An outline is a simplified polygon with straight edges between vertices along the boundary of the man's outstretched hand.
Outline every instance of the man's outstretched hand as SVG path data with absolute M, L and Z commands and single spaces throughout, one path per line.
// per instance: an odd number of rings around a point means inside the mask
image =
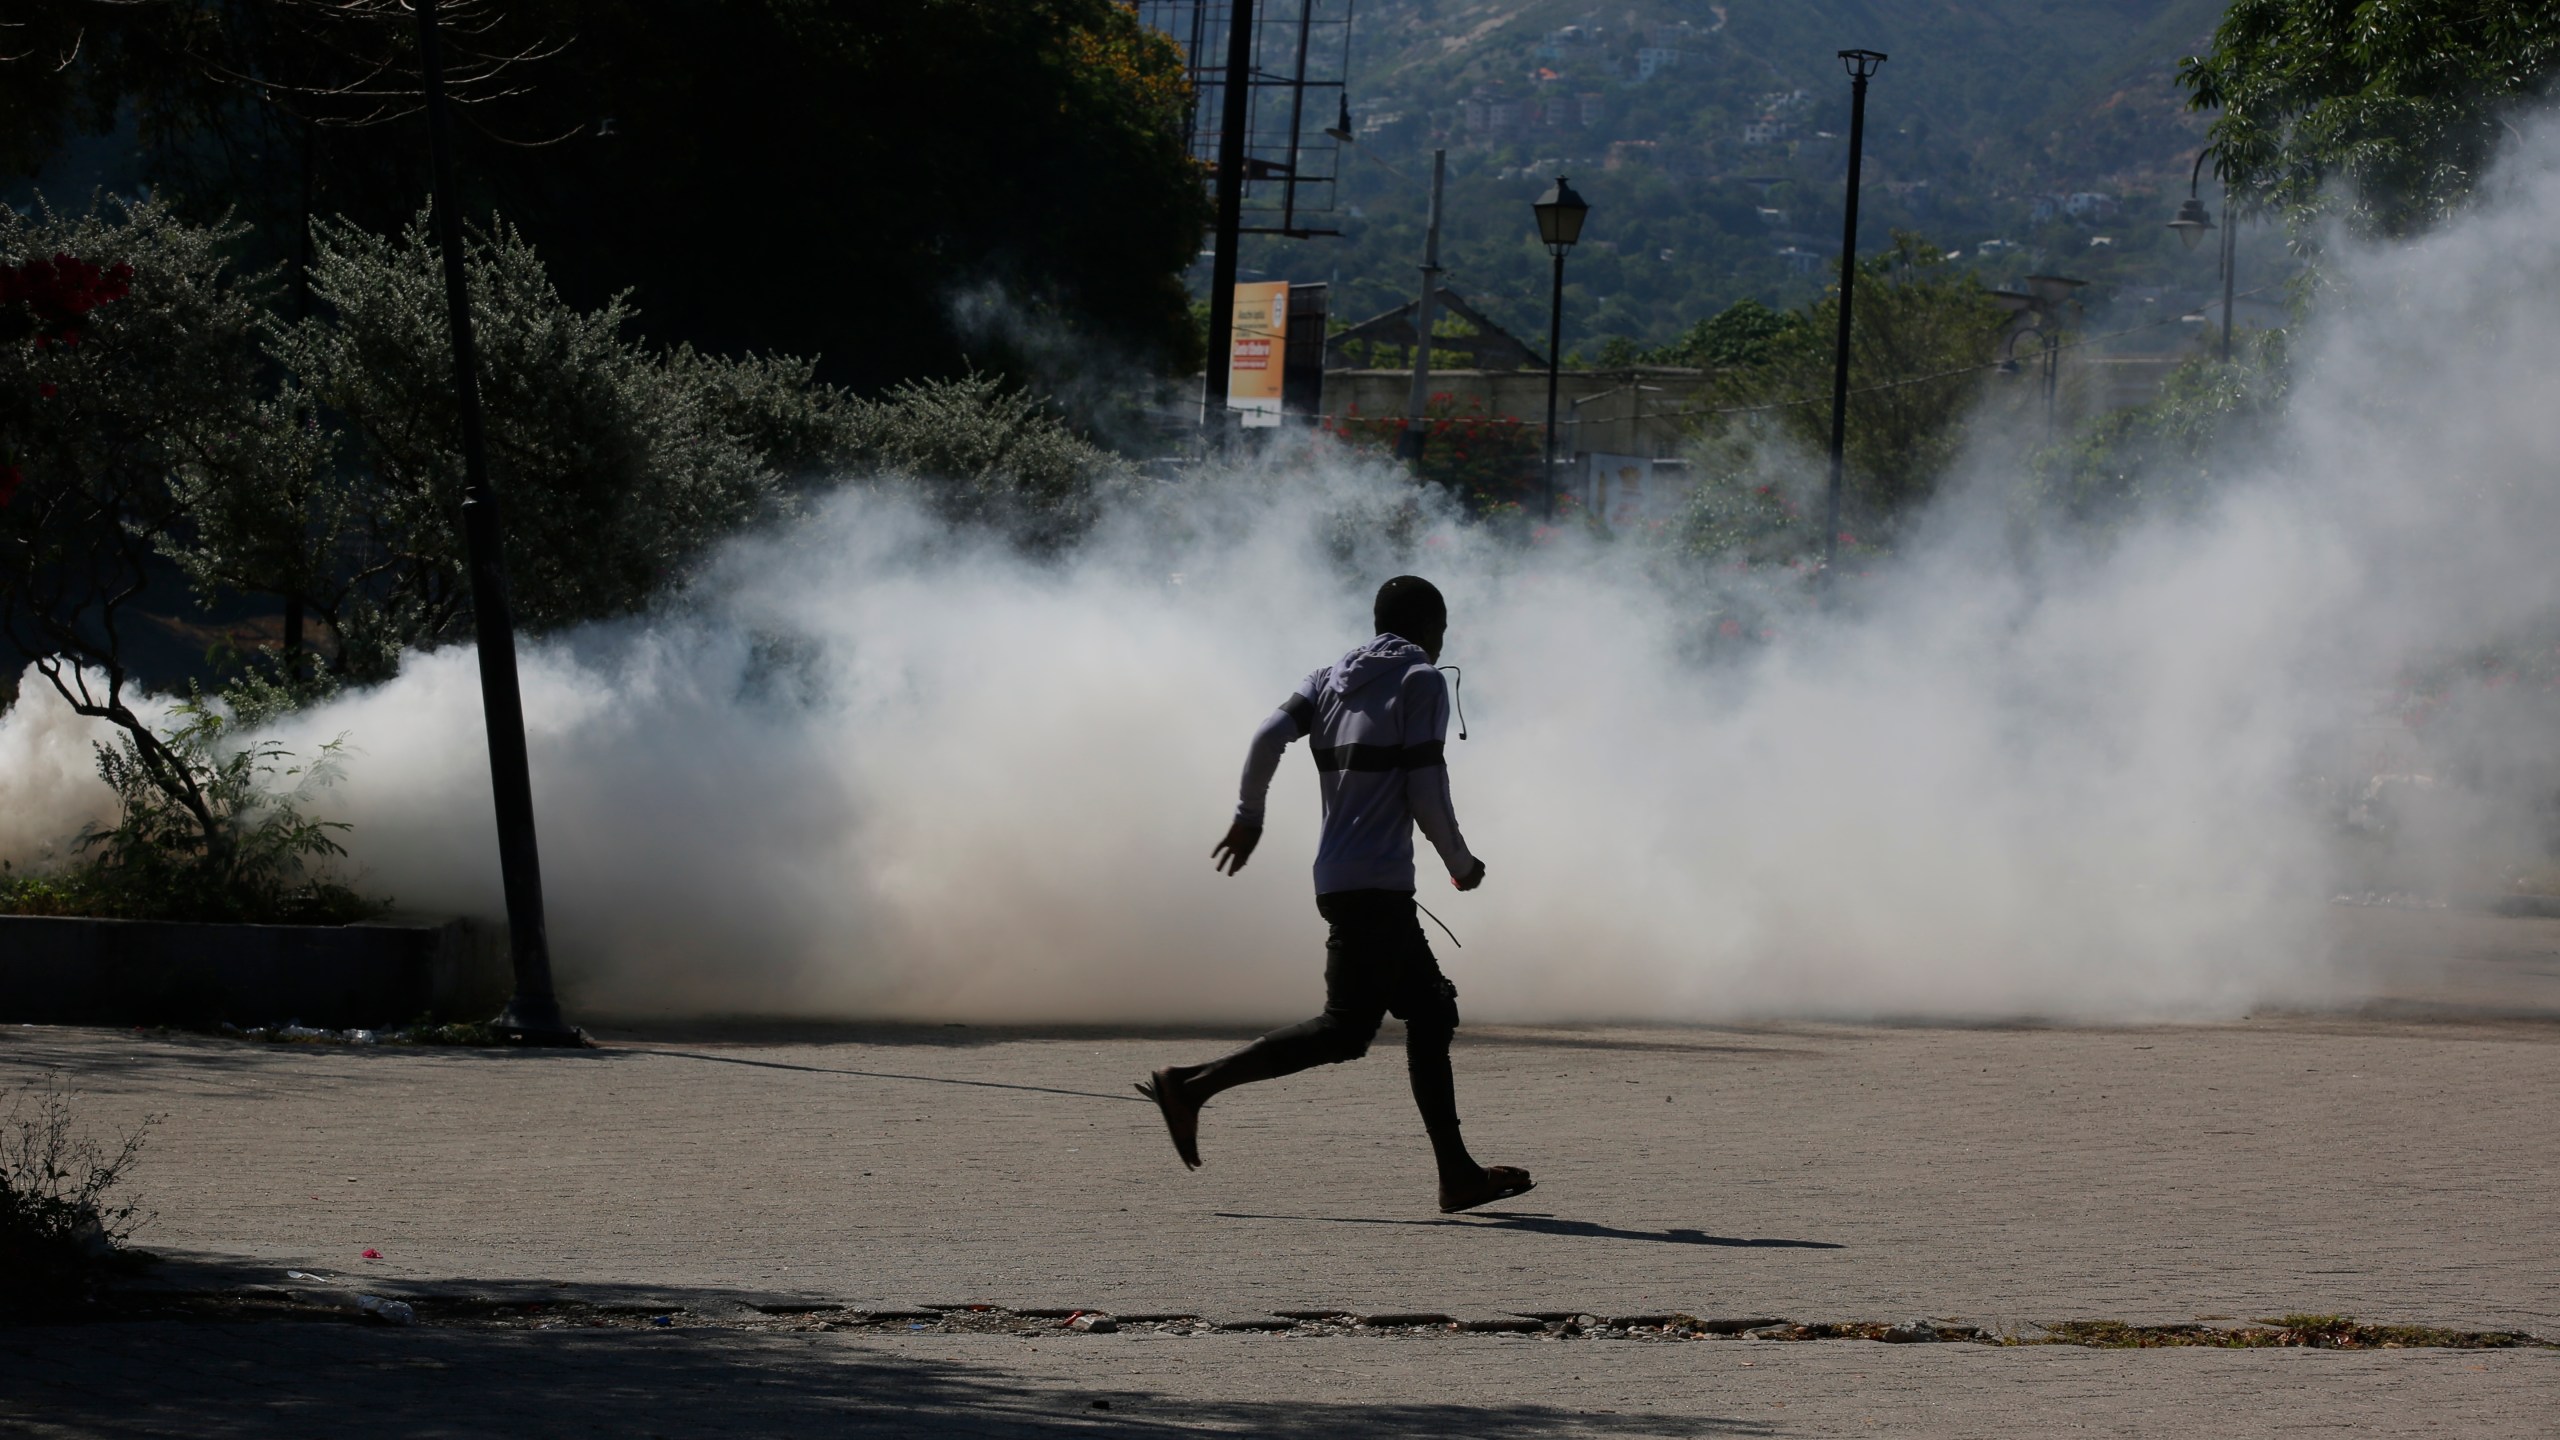
M 1232 823 L 1224 838 L 1213 848 L 1213 867 L 1226 874 L 1232 875 L 1240 872 L 1257 846 L 1262 833 L 1261 828 L 1242 821 Z
M 1485 862 L 1479 857 L 1469 873 L 1462 877 L 1452 877 L 1451 884 L 1461 892 L 1470 891 L 1479 887 L 1483 882 L 1486 872 Z

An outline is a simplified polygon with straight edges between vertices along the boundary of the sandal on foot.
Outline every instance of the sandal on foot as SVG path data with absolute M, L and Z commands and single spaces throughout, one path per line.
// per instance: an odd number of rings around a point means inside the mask
M 1455 1213 L 1525 1193 L 1534 1188 L 1535 1183 L 1527 1171 L 1517 1167 L 1499 1165 L 1485 1168 L 1477 1185 L 1455 1192 L 1445 1185 L 1440 1192 L 1439 1207 L 1442 1213 Z
M 1178 1154 L 1187 1168 L 1198 1169 L 1202 1163 L 1197 1150 L 1198 1105 L 1181 1098 L 1172 1066 L 1154 1071 L 1148 1081 L 1138 1083 L 1134 1088 L 1157 1104 Z

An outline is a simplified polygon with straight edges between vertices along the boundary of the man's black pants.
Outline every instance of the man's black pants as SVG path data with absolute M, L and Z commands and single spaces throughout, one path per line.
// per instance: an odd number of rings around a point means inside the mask
M 1325 1010 L 1320 1016 L 1265 1035 L 1243 1050 L 1204 1067 L 1184 1082 L 1200 1101 L 1233 1086 L 1290 1074 L 1316 1065 L 1354 1060 L 1366 1053 L 1386 1014 L 1393 1013 L 1407 1024 L 1407 1063 L 1411 1086 L 1445 1178 L 1475 1173 L 1460 1137 L 1449 1046 L 1459 1021 L 1455 988 L 1441 972 L 1420 923 L 1412 891 L 1356 890 L 1318 895 L 1318 909 L 1328 922 Z

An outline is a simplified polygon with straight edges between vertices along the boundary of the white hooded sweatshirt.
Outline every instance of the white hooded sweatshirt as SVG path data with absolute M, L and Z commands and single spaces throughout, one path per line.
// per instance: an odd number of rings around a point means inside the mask
M 1421 647 L 1394 634 L 1380 634 L 1332 665 L 1313 672 L 1254 734 L 1244 769 L 1235 819 L 1258 828 L 1263 822 L 1267 789 L 1288 743 L 1309 735 L 1323 803 L 1323 828 L 1313 874 L 1317 894 L 1362 890 L 1415 890 L 1412 830 L 1418 823 L 1454 878 L 1464 878 L 1475 866 L 1455 818 L 1443 751 L 1451 708 L 1447 682 Z

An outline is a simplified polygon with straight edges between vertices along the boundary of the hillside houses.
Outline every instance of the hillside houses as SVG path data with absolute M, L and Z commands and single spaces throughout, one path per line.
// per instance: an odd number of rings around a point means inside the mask
M 2115 196 L 2096 192 L 2073 192 L 2032 196 L 2028 201 L 2030 221 L 2043 224 L 2060 217 L 2084 224 L 2099 224 L 2114 217 L 2118 202 Z
M 1740 138 L 1744 145 L 1756 147 L 1782 144 L 1796 137 L 1800 115 L 1811 106 L 1812 98 L 1803 88 L 1790 91 L 1771 93 L 1760 98 L 1758 118 L 1744 124 Z

